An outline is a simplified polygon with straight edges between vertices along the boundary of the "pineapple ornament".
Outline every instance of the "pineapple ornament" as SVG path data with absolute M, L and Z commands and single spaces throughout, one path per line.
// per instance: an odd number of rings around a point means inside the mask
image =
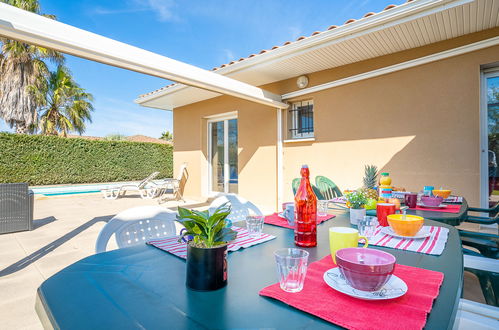
M 379 195 L 377 190 L 376 187 L 378 175 L 378 170 L 377 166 L 373 165 L 365 165 L 365 172 L 363 180 L 363 186 L 364 184 L 363 190 L 367 198 L 378 200 Z

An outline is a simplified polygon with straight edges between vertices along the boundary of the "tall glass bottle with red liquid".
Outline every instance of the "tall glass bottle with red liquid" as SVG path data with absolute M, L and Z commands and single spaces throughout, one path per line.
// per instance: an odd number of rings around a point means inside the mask
M 317 198 L 313 190 L 309 180 L 309 170 L 307 165 L 303 165 L 300 172 L 302 178 L 300 185 L 295 196 L 295 245 L 303 247 L 313 247 L 317 245 Z

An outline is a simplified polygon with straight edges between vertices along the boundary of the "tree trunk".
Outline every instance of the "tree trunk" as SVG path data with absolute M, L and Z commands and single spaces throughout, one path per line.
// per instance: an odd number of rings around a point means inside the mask
M 27 134 L 28 132 L 28 128 L 25 123 L 21 122 L 16 122 L 15 127 L 16 125 L 16 133 L 19 134 Z

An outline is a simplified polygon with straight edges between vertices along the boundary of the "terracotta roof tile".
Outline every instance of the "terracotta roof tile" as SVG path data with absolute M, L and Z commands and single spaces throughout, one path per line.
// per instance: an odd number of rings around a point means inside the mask
M 301 36 L 294 41 L 287 41 L 281 46 L 275 45 L 269 50 L 262 50 L 257 54 L 251 54 L 245 58 L 241 58 L 237 61 L 232 61 L 227 64 L 223 64 L 220 66 L 214 68 L 211 70 L 216 71 L 222 68 L 232 65 L 237 62 L 240 62 L 247 59 L 266 53 L 271 52 L 271 51 L 300 41 L 309 38 L 305 36 Z M 146 94 L 140 95 L 140 97 L 150 95 L 176 84 L 172 84 L 154 91 L 150 92 Z M 382 12 L 399 6 L 391 4 L 384 8 Z M 376 14 L 376 13 L 372 12 L 368 12 L 361 18 L 367 18 Z M 358 20 L 352 18 L 346 21 L 343 25 L 349 24 Z M 314 31 L 310 37 L 320 34 L 325 31 Z M 330 25 L 326 30 L 331 30 L 339 27 L 335 25 Z M 414 0 L 406 0 L 407 3 Z

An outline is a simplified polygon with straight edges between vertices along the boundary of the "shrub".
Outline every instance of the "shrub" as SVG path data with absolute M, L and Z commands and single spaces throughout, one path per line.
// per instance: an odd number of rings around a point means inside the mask
M 31 185 L 38 185 L 72 183 L 89 183 L 139 180 L 144 178 L 156 170 L 160 172 L 159 178 L 172 176 L 172 146 L 164 144 L 146 143 L 137 142 L 88 140 L 80 138 L 66 138 L 55 136 L 23 135 L 4 133 L 0 133 L 0 182 L 27 182 Z

